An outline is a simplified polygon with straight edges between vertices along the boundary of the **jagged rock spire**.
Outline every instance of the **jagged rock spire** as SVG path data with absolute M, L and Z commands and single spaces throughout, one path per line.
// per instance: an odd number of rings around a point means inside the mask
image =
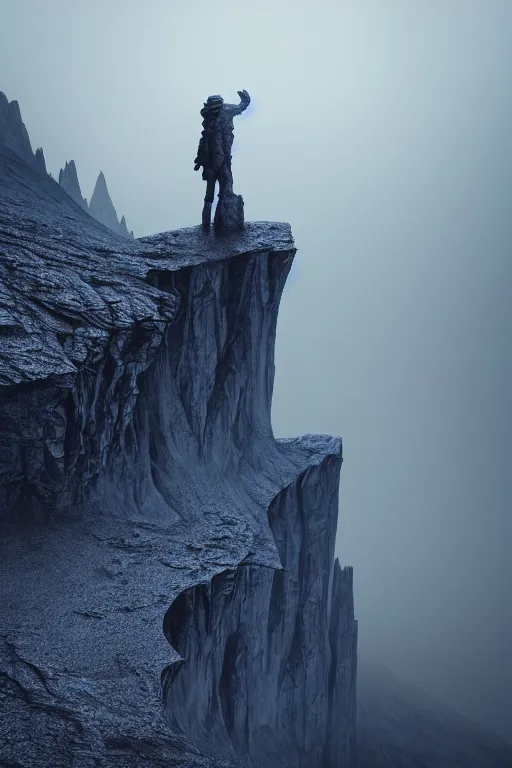
M 38 171 L 43 175 L 47 175 L 46 165 L 43 148 L 39 147 L 36 151 L 35 156 L 35 165 Z
M 107 186 L 104 174 L 100 171 L 90 202 L 89 209 L 90 214 L 99 221 L 113 231 L 125 237 L 133 237 L 133 233 L 129 233 L 124 216 L 122 218 L 120 223 L 118 219 L 116 210 L 112 202 Z
M 71 159 L 59 172 L 59 184 L 70 197 L 84 210 L 110 229 L 118 234 L 127 238 L 134 238 L 133 232 L 129 232 L 124 215 L 119 222 L 116 211 L 109 194 L 103 172 L 99 174 L 91 201 L 90 207 L 82 196 L 75 163 Z M 5 94 L 0 91 L 0 144 L 8 148 L 43 176 L 48 176 L 46 166 L 43 149 L 39 148 L 33 153 L 31 144 L 27 129 L 22 119 L 19 104 L 16 100 L 10 102 Z
M 116 233 L 127 238 L 134 238 L 133 232 L 129 232 L 124 215 L 119 222 L 116 210 L 111 199 L 103 172 L 101 171 L 96 182 L 90 205 L 82 195 L 75 163 L 71 160 L 65 164 L 65 168 L 60 170 L 59 177 L 59 184 L 70 196 L 73 200 L 97 220 Z
M 76 203 L 85 210 L 88 211 L 88 205 L 86 199 L 82 197 L 78 176 L 75 164 L 73 160 L 66 162 L 64 169 L 61 169 L 59 175 L 59 184 Z
M 9 102 L 6 95 L 0 91 L 0 145 L 4 145 L 40 173 L 46 176 L 46 168 L 43 151 L 40 147 L 34 156 L 32 149 L 30 139 L 25 125 L 22 119 L 19 104 L 16 100 Z
M 121 219 L 120 224 L 121 234 L 122 234 L 126 237 L 134 239 L 134 235 L 133 231 L 129 231 L 126 222 L 124 214 Z

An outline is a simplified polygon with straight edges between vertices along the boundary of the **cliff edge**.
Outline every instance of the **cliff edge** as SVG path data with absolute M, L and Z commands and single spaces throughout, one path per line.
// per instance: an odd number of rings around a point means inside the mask
M 261 222 L 247 224 L 244 232 L 217 237 L 196 227 L 132 241 L 113 234 L 89 217 L 51 178 L 41 176 L 6 147 L 0 147 L 0 599 L 3 607 L 0 629 L 0 694 L 3 716 L 0 726 L 0 761 L 25 767 L 189 766 L 229 764 L 324 768 L 352 768 L 356 765 L 355 724 L 356 624 L 353 613 L 352 572 L 333 565 L 341 440 L 323 435 L 276 441 L 270 422 L 277 312 L 295 248 L 288 224 Z

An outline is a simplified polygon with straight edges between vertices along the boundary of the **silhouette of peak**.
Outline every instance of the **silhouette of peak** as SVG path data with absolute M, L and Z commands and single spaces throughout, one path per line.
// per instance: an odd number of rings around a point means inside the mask
M 5 146 L 40 173 L 46 176 L 46 168 L 42 149 L 37 151 L 35 155 L 32 150 L 30 139 L 25 125 L 22 119 L 20 107 L 18 101 L 14 100 L 10 102 L 4 93 L 0 91 L 0 145 Z
M 36 151 L 35 156 L 35 164 L 37 169 L 41 175 L 47 175 L 46 165 L 43 148 L 39 147 Z
M 61 169 L 59 173 L 59 184 L 76 203 L 85 210 L 88 210 L 87 202 L 82 196 L 76 168 L 74 161 L 72 160 L 65 163 L 64 169 Z
M 98 205 L 115 211 L 112 201 L 109 194 L 105 177 L 102 171 L 99 172 L 91 200 L 91 206 Z M 116 215 L 116 222 L 117 220 L 117 213 Z
M 103 171 L 100 171 L 95 186 L 94 191 L 89 204 L 89 211 L 92 216 L 113 231 L 125 237 L 133 237 L 133 233 L 129 233 L 124 216 L 123 216 L 119 222 L 116 210 L 111 199 Z
M 119 222 L 116 210 L 110 197 L 104 173 L 101 170 L 97 178 L 90 204 L 82 196 L 75 162 L 71 160 L 66 162 L 64 168 L 59 171 L 59 185 L 81 208 L 88 212 L 96 219 L 116 233 L 128 238 L 134 238 L 133 233 L 128 230 L 124 216 Z M 10 102 L 4 92 L 0 91 L 0 144 L 6 147 L 43 176 L 47 176 L 46 164 L 43 149 L 39 147 L 34 154 L 26 127 L 22 119 L 20 107 L 18 101 L 14 100 Z

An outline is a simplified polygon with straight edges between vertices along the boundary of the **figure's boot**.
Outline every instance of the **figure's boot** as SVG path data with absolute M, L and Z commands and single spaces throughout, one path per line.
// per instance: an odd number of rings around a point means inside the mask
M 205 200 L 202 215 L 202 222 L 203 228 L 207 230 L 210 228 L 211 220 L 211 213 L 212 203 Z

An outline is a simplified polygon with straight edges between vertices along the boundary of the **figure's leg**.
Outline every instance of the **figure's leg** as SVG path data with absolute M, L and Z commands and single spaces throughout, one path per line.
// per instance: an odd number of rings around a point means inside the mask
M 216 181 L 215 176 L 212 175 L 207 178 L 207 185 L 202 215 L 202 223 L 204 228 L 207 229 L 210 227 L 211 219 L 211 209 L 214 198 L 215 192 L 215 187 Z
M 215 182 L 216 184 L 215 176 L 212 175 L 208 178 L 207 183 L 206 192 L 204 200 L 206 202 L 213 203 L 215 192 Z
M 233 179 L 231 166 L 231 162 L 227 160 L 221 167 L 219 171 L 219 200 L 224 196 L 226 192 L 233 192 Z

